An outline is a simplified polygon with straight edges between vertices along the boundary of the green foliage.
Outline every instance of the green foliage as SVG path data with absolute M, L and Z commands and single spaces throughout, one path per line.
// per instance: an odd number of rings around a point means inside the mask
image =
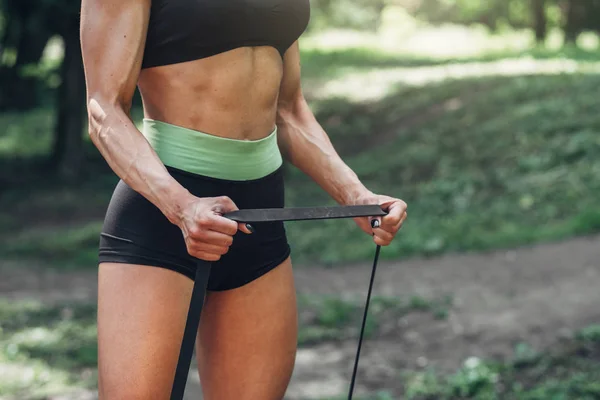
M 577 337 L 580 341 L 591 343 L 600 343 L 600 324 L 595 324 L 587 327 L 578 332 Z
M 600 129 L 600 116 L 595 112 L 598 96 L 594 89 L 600 82 L 596 74 L 579 73 L 532 76 L 490 77 L 453 80 L 418 88 L 402 87 L 394 94 L 378 102 L 355 104 L 340 100 L 331 100 L 319 109 L 318 117 L 345 159 L 372 190 L 401 197 L 408 202 L 411 212 L 399 239 L 381 253 L 391 258 L 416 254 L 434 254 L 446 251 L 481 250 L 561 238 L 570 235 L 597 232 L 600 228 L 600 211 L 596 200 L 600 194 L 599 168 L 600 144 L 597 133 Z M 372 244 L 346 220 L 290 225 L 289 230 L 297 257 L 308 256 L 306 262 L 318 261 L 328 263 L 371 258 Z M 328 201 L 317 187 L 299 174 L 290 174 L 288 189 L 289 204 L 310 205 Z
M 48 262 L 64 262 L 64 260 L 69 260 L 80 265 L 94 265 L 97 261 L 97 251 L 93 250 L 98 244 L 101 223 L 94 222 L 78 226 L 61 229 L 54 228 L 50 233 L 48 229 L 43 229 L 36 231 L 29 231 L 21 235 L 18 235 L 7 238 L 2 246 L 3 250 L 7 256 L 16 257 L 26 257 L 34 254 L 38 257 L 44 258 Z
M 52 136 L 49 134 L 55 122 L 53 113 L 48 109 L 37 109 L 26 114 L 13 112 L 0 114 L 0 158 L 4 161 L 17 158 L 30 158 L 46 154 L 50 151 L 52 143 Z
M 342 28 L 362 30 L 374 30 L 378 27 L 383 9 L 385 4 L 384 0 L 313 0 L 311 3 L 311 21 L 308 30 L 310 31 L 321 30 L 327 28 Z
M 341 340 L 358 335 L 364 308 L 364 300 L 344 299 L 336 297 L 306 296 L 299 297 L 300 320 L 299 341 L 301 345 L 311 344 L 327 340 Z M 385 324 L 394 323 L 399 319 L 411 313 L 422 312 L 429 312 L 437 319 L 443 319 L 447 317 L 449 308 L 453 305 L 450 295 L 440 298 L 429 299 L 414 295 L 405 300 L 397 297 L 374 296 L 371 300 L 368 317 L 365 328 L 365 336 L 370 337 L 378 333 Z
M 510 26 L 519 28 L 531 26 L 531 19 L 529 7 L 529 1 L 517 0 L 495 0 L 483 2 L 476 0 L 422 0 L 417 10 L 417 15 L 431 22 L 438 23 L 447 22 L 463 24 L 479 23 L 494 29 L 504 26 Z
M 421 372 L 405 374 L 404 391 L 406 398 L 412 400 L 440 400 L 463 399 L 488 400 L 513 399 L 517 400 L 578 399 L 596 399 L 600 394 L 600 371 L 597 366 L 600 348 L 597 341 L 592 346 L 582 347 L 575 342 L 559 348 L 549 354 L 538 354 L 525 344 L 517 345 L 515 360 L 504 364 L 470 357 L 457 372 L 446 377 L 431 369 Z
M 357 395 L 353 397 L 357 400 L 394 400 L 395 398 L 390 392 L 386 391 L 379 391 L 373 395 L 367 396 L 363 396 Z M 344 400 L 348 397 L 342 396 L 337 396 L 339 397 L 320 399 L 321 400 Z
M 97 363 L 96 328 L 96 309 L 94 305 L 68 304 L 51 306 L 38 303 L 31 303 L 0 301 L 0 367 L 4 373 L 0 376 L 0 395 L 13 395 L 19 398 L 44 398 L 56 392 L 62 392 L 74 386 L 89 387 L 95 385 L 94 370 Z
M 539 360 L 540 354 L 536 352 L 533 348 L 526 343 L 521 342 L 515 346 L 513 363 L 515 367 L 522 367 L 533 364 Z
M 489 365 L 487 365 L 477 358 L 470 358 L 465 362 L 463 367 L 455 374 L 448 379 L 448 383 L 450 387 L 449 391 L 453 397 L 464 398 L 470 398 L 476 395 L 480 398 L 494 398 L 495 386 L 498 379 L 498 373 Z
M 317 324 L 327 327 L 333 327 L 340 325 L 347 324 L 358 310 L 356 309 L 356 305 L 338 298 L 330 298 L 324 300 L 317 313 L 316 320 Z

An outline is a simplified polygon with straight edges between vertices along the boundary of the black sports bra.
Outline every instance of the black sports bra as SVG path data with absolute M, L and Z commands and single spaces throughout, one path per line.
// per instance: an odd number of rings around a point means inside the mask
M 305 30 L 310 18 L 310 7 L 309 0 L 152 0 L 150 16 L 142 68 L 146 68 L 172 64 L 204 58 L 237 48 L 248 46 L 271 46 L 277 49 L 282 57 L 285 52 Z

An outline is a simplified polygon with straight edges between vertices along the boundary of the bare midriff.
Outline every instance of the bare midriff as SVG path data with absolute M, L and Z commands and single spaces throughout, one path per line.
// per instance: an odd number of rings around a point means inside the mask
M 257 140 L 267 137 L 274 131 L 279 89 L 283 71 L 282 58 L 276 49 L 269 46 L 239 48 L 207 58 L 183 63 L 144 69 L 140 73 L 138 85 L 143 101 L 145 118 L 159 121 L 225 138 L 240 140 Z

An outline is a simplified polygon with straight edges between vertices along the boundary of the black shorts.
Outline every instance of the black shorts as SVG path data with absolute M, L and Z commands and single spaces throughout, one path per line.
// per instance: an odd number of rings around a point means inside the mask
M 132 189 L 121 180 L 117 185 L 109 205 L 100 239 L 99 262 L 138 264 L 166 268 L 183 274 L 193 280 L 199 260 L 188 254 L 181 230 L 167 219 L 158 208 Z M 213 262 L 207 290 L 216 291 L 233 289 L 244 285 L 262 276 L 285 261 L 290 254 L 290 249 L 282 222 L 254 223 L 255 233 L 248 234 L 238 231 L 229 250 L 219 261 Z M 169 173 L 196 197 L 208 197 L 229 196 L 240 209 L 257 208 L 280 208 L 284 206 L 284 193 L 283 172 L 281 167 L 272 173 L 259 179 L 243 181 L 232 181 L 198 175 L 168 167 Z

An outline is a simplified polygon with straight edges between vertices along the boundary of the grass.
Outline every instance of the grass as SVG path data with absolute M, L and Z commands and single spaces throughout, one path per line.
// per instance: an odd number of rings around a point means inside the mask
M 522 343 L 516 346 L 513 359 L 503 362 L 470 358 L 454 373 L 444 375 L 438 373 L 433 369 L 417 372 L 404 372 L 399 390 L 382 390 L 366 396 L 356 396 L 361 400 L 391 400 L 396 399 L 419 400 L 457 400 L 461 399 L 484 400 L 590 400 L 600 398 L 600 338 L 596 335 L 600 330 L 600 325 L 591 325 L 581 331 L 562 345 L 547 353 L 537 353 L 527 345 Z M 322 400 L 340 400 L 346 398 L 341 396 Z M 590 338 L 589 332 L 594 332 Z
M 320 118 L 347 161 L 369 187 L 376 191 L 402 197 L 409 205 L 410 217 L 398 240 L 382 252 L 382 257 L 395 258 L 421 254 L 435 254 L 447 251 L 478 251 L 559 239 L 600 231 L 600 209 L 596 200 L 600 195 L 600 142 L 597 134 L 600 129 L 600 118 L 595 110 L 598 99 L 594 88 L 600 84 L 600 76 L 585 74 L 559 74 L 554 75 L 484 78 L 455 80 L 419 88 L 402 88 L 394 95 L 372 104 L 353 104 L 331 101 L 321 109 Z M 331 263 L 370 258 L 373 245 L 348 222 L 331 221 L 322 223 L 293 226 L 289 231 L 298 254 L 312 260 Z M 305 205 L 328 201 L 309 180 L 295 174 L 289 192 L 291 203 Z
M 454 374 L 442 375 L 431 369 L 403 374 L 400 396 L 398 391 L 380 391 L 362 400 L 384 400 L 402 398 L 415 400 L 476 399 L 508 399 L 531 400 L 562 399 L 594 399 L 600 397 L 600 333 L 600 325 L 590 325 L 548 353 L 538 353 L 524 343 L 516 345 L 513 359 L 503 362 L 470 358 Z M 32 302 L 0 302 L 0 396 L 14 396 L 21 399 L 45 399 L 52 395 L 80 388 L 95 389 L 97 353 L 96 344 L 95 306 L 90 304 L 70 304 L 48 305 Z M 303 297 L 299 300 L 303 326 L 339 329 L 332 337 L 319 337 L 319 341 L 332 339 L 339 340 L 356 333 L 349 328 L 359 307 L 356 301 L 327 298 Z M 382 297 L 373 299 L 372 316 L 381 321 L 415 312 L 431 311 L 439 304 L 449 305 L 449 299 L 434 300 L 415 297 L 404 299 Z M 300 345 L 312 344 L 318 341 L 313 338 Z
M 299 298 L 300 319 L 299 338 L 299 345 L 309 345 L 324 341 L 338 341 L 357 337 L 360 327 L 364 310 L 364 300 L 344 299 L 337 297 L 317 297 L 304 295 Z M 378 334 L 393 331 L 397 324 L 398 320 L 410 313 L 427 312 L 437 319 L 446 319 L 452 304 L 452 298 L 448 296 L 431 299 L 415 295 L 405 299 L 394 297 L 374 296 L 371 300 L 368 317 L 365 327 L 365 337 L 371 337 Z
M 600 330 L 597 324 L 581 330 L 570 342 L 547 354 L 538 354 L 527 346 L 522 344 L 516 347 L 514 359 L 505 363 L 487 361 L 474 358 L 468 359 L 456 373 L 444 377 L 437 374 L 432 370 L 408 374 L 405 381 L 405 397 L 410 400 L 478 399 L 483 400 L 508 399 L 531 400 L 541 400 L 552 399 L 561 400 L 574 399 L 589 400 L 600 398 L 600 340 L 596 333 Z
M 96 342 L 95 305 L 67 304 L 56 306 L 50 306 L 34 302 L 16 302 L 0 301 L 0 377 L 0 396 L 13 396 L 20 399 L 44 399 L 52 395 L 66 392 L 78 388 L 93 388 L 96 380 L 97 347 Z
M 16 396 L 20 399 L 45 399 L 49 395 L 79 388 L 95 389 L 97 349 L 96 304 L 70 303 L 47 305 L 37 302 L 11 302 L 0 299 L 0 396 Z M 301 328 L 299 334 L 299 346 L 316 344 L 328 340 L 341 340 L 356 336 L 362 313 L 362 301 L 336 299 L 327 297 L 301 296 L 299 300 L 299 310 L 301 317 Z M 380 297 L 373 298 L 366 332 L 368 336 L 378 334 L 385 321 L 394 321 L 412 312 L 431 312 L 440 307 L 451 307 L 449 298 L 429 299 L 414 296 L 403 300 L 398 298 Z

